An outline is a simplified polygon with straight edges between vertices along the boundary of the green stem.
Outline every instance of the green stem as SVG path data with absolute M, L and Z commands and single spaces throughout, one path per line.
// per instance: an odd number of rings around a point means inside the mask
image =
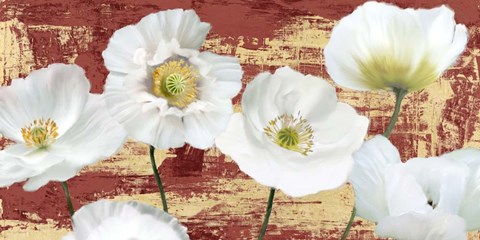
M 384 136 L 387 138 L 389 137 L 398 119 L 398 117 L 400 110 L 402 101 L 408 92 L 407 90 L 396 88 L 393 89 L 393 90 L 396 96 L 395 108 L 393 114 L 391 118 L 388 126 L 386 130 L 383 135 Z
M 384 137 L 388 138 L 390 135 L 398 119 L 398 117 L 400 110 L 402 101 L 408 92 L 407 90 L 398 88 L 393 88 L 396 98 L 395 104 L 395 108 L 387 128 L 383 135 Z M 342 235 L 341 240 L 345 240 L 346 239 L 351 228 L 355 217 L 356 215 L 356 208 L 354 207 L 351 214 L 349 221 Z
M 150 146 L 150 157 L 152 168 L 157 184 L 160 194 L 164 211 L 168 213 L 168 209 L 166 197 L 165 193 L 161 180 L 156 163 L 154 154 L 155 148 L 152 146 Z
M 355 206 L 352 210 L 352 214 L 351 215 L 348 223 L 345 230 L 344 231 L 342 235 L 341 240 L 345 240 L 347 237 L 352 226 L 354 219 L 356 215 L 356 209 Z
M 264 236 L 265 235 L 269 220 L 272 209 L 274 197 L 276 189 L 275 188 L 271 188 L 266 211 L 263 223 L 260 234 L 259 235 L 258 240 L 262 240 Z
M 62 187 L 65 194 L 68 208 L 71 217 L 72 216 L 74 215 L 74 210 L 70 195 L 68 187 L 66 180 L 65 182 L 61 182 Z

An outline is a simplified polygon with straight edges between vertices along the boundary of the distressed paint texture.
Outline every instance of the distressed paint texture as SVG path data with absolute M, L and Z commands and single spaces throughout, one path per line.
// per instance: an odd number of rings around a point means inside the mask
M 279 66 L 288 65 L 305 73 L 328 77 L 323 64 L 323 48 L 327 42 L 332 28 L 338 20 L 364 1 L 358 0 L 343 1 L 329 0 L 276 1 L 208 0 L 143 1 L 125 0 L 113 1 L 101 0 L 49 1 L 45 0 L 7 1 L 0 1 L 0 84 L 7 84 L 14 78 L 26 76 L 29 72 L 55 62 L 76 63 L 84 67 L 92 84 L 92 92 L 101 93 L 106 75 L 101 53 L 106 47 L 109 38 L 116 29 L 136 22 L 149 13 L 176 7 L 195 9 L 203 21 L 211 22 L 213 28 L 203 49 L 239 57 L 245 72 L 244 83 L 248 83 L 259 71 L 272 71 Z M 171 213 L 187 226 L 192 239 L 254 239 L 259 230 L 269 189 L 259 185 L 240 171 L 234 162 L 214 149 L 205 152 L 187 147 L 157 153 L 158 163 L 167 193 Z M 457 12 L 456 21 L 467 25 L 470 33 L 468 48 L 456 66 L 452 68 L 434 84 L 422 91 L 410 94 L 404 102 L 398 124 L 392 135 L 392 142 L 401 149 L 403 159 L 436 155 L 466 146 L 480 147 L 480 81 L 479 72 L 480 50 L 480 3 L 476 0 L 429 1 L 398 0 L 392 1 L 402 7 L 433 7 L 445 2 Z M 143 201 L 160 207 L 161 203 L 151 172 L 146 145 L 129 141 L 119 153 L 110 159 L 86 168 L 76 177 L 69 181 L 74 207 L 78 207 L 101 198 Z M 290 198 L 280 193 L 276 197 L 266 239 L 339 239 L 354 203 L 352 190 L 348 185 L 339 189 L 297 199 Z M 0 191 L 0 239 L 16 240 L 29 239 L 60 239 L 71 227 L 60 184 L 51 183 L 35 192 L 29 193 L 22 191 L 20 183 Z M 387 92 L 363 93 L 337 87 L 339 98 L 354 106 L 371 120 L 369 136 L 384 132 L 393 108 L 393 95 Z M 375 239 L 372 224 L 357 217 L 348 239 Z M 471 233 L 470 239 L 479 239 L 477 233 Z M 9 141 L 3 140 L 0 145 L 8 145 Z M 235 100 L 239 111 L 239 96 Z

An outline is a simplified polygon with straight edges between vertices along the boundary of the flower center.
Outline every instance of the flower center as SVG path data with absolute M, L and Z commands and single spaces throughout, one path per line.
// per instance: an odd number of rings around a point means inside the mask
M 270 138 L 273 142 L 279 146 L 292 151 L 298 152 L 305 155 L 312 151 L 311 149 L 313 145 L 313 131 L 310 124 L 298 114 L 298 116 L 296 117 L 292 115 L 283 114 L 268 122 L 268 126 L 263 129 L 268 138 Z
M 197 95 L 196 82 L 199 78 L 199 73 L 195 68 L 185 62 L 185 61 L 181 59 L 179 60 L 175 60 L 169 61 L 155 68 L 152 74 L 153 81 L 152 86 L 152 90 L 155 96 L 163 98 L 167 100 L 169 105 L 184 108 L 197 99 Z
M 42 118 L 35 120 L 29 125 L 21 129 L 22 136 L 27 146 L 30 147 L 45 148 L 56 141 L 58 134 L 57 132 L 58 128 L 56 124 L 53 120 L 49 119 L 45 120 Z

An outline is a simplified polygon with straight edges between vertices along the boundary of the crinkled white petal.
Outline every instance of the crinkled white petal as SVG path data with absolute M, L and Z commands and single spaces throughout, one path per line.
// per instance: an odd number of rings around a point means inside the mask
M 385 169 L 392 165 L 400 164 L 401 162 L 398 150 L 383 136 L 378 135 L 373 138 L 365 142 L 359 150 L 354 153 L 354 166 L 350 176 L 350 180 L 355 191 L 355 202 L 357 210 L 357 215 L 371 221 L 378 221 L 382 218 L 389 215 L 389 211 L 388 204 L 386 200 L 385 177 Z
M 242 82 L 241 81 L 243 74 L 238 58 L 234 57 L 217 55 L 210 52 L 201 52 L 198 57 L 209 64 L 208 68 L 205 73 L 207 76 L 211 76 L 214 82 L 212 92 L 216 96 L 223 98 L 230 99 L 236 96 L 240 90 L 242 86 Z
M 101 200 L 84 206 L 75 213 L 73 217 L 73 233 L 64 237 L 63 240 L 72 239 L 81 240 L 85 239 L 90 240 L 129 239 L 132 238 L 150 240 L 160 239 L 183 240 L 189 240 L 187 233 L 186 228 L 179 224 L 177 219 L 164 212 L 157 208 L 145 204 L 134 202 L 129 202 L 123 203 L 104 200 Z
M 468 165 L 470 171 L 465 187 L 464 195 L 458 213 L 458 215 L 465 219 L 466 225 L 467 230 L 470 231 L 480 229 L 480 218 L 477 216 L 480 216 L 480 149 L 467 148 L 458 150 L 443 155 L 440 157 L 450 159 L 454 161 L 460 161 Z
M 212 147 L 214 143 L 214 139 L 226 128 L 229 119 L 233 111 L 232 108 L 232 104 L 230 100 L 220 101 L 215 103 L 211 103 L 214 110 L 210 111 L 195 111 L 183 117 L 183 123 L 185 127 L 185 136 L 186 142 L 190 144 L 193 147 L 200 149 L 206 149 Z
M 147 57 L 145 48 L 146 44 L 144 38 L 137 27 L 132 25 L 129 25 L 114 32 L 113 36 L 110 39 L 107 47 L 102 54 L 106 68 L 110 71 L 127 74 L 126 73 L 141 68 Z M 144 57 L 138 56 L 143 53 Z M 142 57 L 142 61 L 137 60 Z
M 147 45 L 147 49 L 151 49 L 151 47 L 156 47 L 156 44 L 162 40 L 176 39 L 182 48 L 199 49 L 202 45 L 211 27 L 209 23 L 202 22 L 194 10 L 173 9 L 171 10 L 161 11 L 156 13 L 150 14 L 141 19 L 139 23 L 136 26 L 142 34 L 146 43 L 150 44 L 152 45 Z
M 105 101 L 102 95 L 94 94 L 90 94 L 83 113 L 75 124 L 49 148 L 49 151 L 64 158 L 70 165 L 75 166 L 79 169 L 87 165 L 109 157 L 114 154 L 122 147 L 126 137 L 126 132 L 122 126 L 110 115 L 106 107 Z
M 43 118 L 44 120 L 51 119 L 58 125 L 58 134 L 61 135 L 67 131 L 76 121 L 82 112 L 87 99 L 90 88 L 89 80 L 85 77 L 84 71 L 78 65 L 52 64 L 45 68 L 31 72 L 29 76 L 24 79 L 19 79 L 13 80 L 11 86 L 8 86 L 0 88 L 0 131 L 8 138 L 17 142 L 24 142 L 23 138 L 21 134 L 21 129 L 31 124 L 35 120 Z
M 201 47 L 210 28 L 208 23 L 201 22 L 199 18 L 193 10 L 173 9 L 159 12 L 148 15 L 140 20 L 139 24 L 127 26 L 116 31 L 110 40 L 106 50 L 102 53 L 106 66 L 109 71 L 125 74 L 140 69 L 147 62 L 152 59 L 156 52 L 160 42 L 170 42 L 174 40 L 178 43 L 180 48 L 197 50 Z
M 463 219 L 457 216 L 439 211 L 432 211 L 431 213 L 425 214 L 413 212 L 408 213 L 398 216 L 389 216 L 382 219 L 378 222 L 375 233 L 382 237 L 390 237 L 401 240 L 458 240 L 467 239 L 465 228 L 465 223 Z
M 468 167 L 462 162 L 457 160 L 457 161 L 442 157 L 430 158 L 426 159 L 422 158 L 415 158 L 408 161 L 405 164 L 409 171 L 415 176 L 416 180 L 422 187 L 428 198 L 432 200 L 432 204 L 436 206 L 436 208 L 451 214 L 456 214 L 460 206 L 465 189 L 465 186 L 469 172 Z
M 138 71 L 123 77 L 113 74 L 109 74 L 105 88 L 105 99 L 113 117 L 124 126 L 129 136 L 135 139 L 162 149 L 174 148 L 183 146 L 185 142 L 184 131 L 184 125 L 182 121 L 182 111 L 175 107 L 169 107 L 167 101 L 161 98 L 157 98 L 148 92 L 145 78 L 146 78 L 144 71 Z

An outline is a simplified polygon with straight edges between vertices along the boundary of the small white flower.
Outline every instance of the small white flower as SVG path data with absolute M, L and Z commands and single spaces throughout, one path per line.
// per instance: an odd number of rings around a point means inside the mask
M 367 142 L 354 154 L 355 164 L 350 179 L 355 191 L 355 196 L 357 215 L 361 217 L 377 223 L 376 233 L 383 237 L 392 237 L 398 239 L 415 239 L 437 240 L 466 239 L 466 231 L 480 229 L 480 221 L 478 217 L 480 213 L 480 191 L 478 187 L 480 183 L 480 150 L 472 149 L 465 149 L 457 150 L 439 157 L 423 158 L 414 158 L 405 163 L 401 162 L 398 150 L 383 136 L 377 136 Z
M 369 1 L 359 7 L 351 14 L 341 19 L 337 26 L 333 30 L 329 41 L 324 50 L 326 67 L 329 74 L 336 83 L 342 86 L 358 90 L 371 90 L 396 88 L 411 91 L 419 90 L 434 82 L 457 58 L 464 51 L 467 41 L 467 30 L 465 26 L 455 23 L 453 11 L 444 5 L 433 9 L 402 9 L 390 4 Z
M 159 209 L 149 205 L 135 202 L 116 202 L 105 200 L 101 200 L 82 207 L 73 215 L 73 232 L 63 237 L 62 240 L 153 240 L 188 240 L 187 230 L 184 226 L 180 225 L 177 219 L 164 212 Z
M 261 73 L 247 86 L 242 99 L 243 113 L 236 113 L 232 117 L 226 131 L 216 139 L 216 145 L 224 153 L 231 156 L 234 161 L 239 165 L 240 169 L 260 183 L 264 185 L 280 189 L 290 196 L 298 197 L 338 187 L 346 181 L 353 164 L 352 153 L 360 147 L 368 127 L 368 119 L 358 115 L 351 106 L 337 101 L 335 88 L 322 79 L 309 75 L 304 75 L 286 66 L 277 70 L 273 75 L 269 73 Z
M 108 47 L 103 53 L 105 64 L 110 73 L 107 78 L 105 87 L 106 101 L 115 119 L 125 126 L 129 135 L 138 140 L 162 149 L 181 147 L 187 142 L 194 147 L 204 149 L 211 147 L 216 136 L 225 128 L 232 111 L 231 99 L 237 94 L 241 87 L 242 70 L 237 58 L 217 55 L 209 52 L 198 52 L 210 28 L 208 23 L 201 22 L 193 10 L 174 9 L 148 15 L 135 25 L 130 25 L 116 31 L 110 40 Z
M 75 176 L 80 169 L 87 165 L 108 157 L 115 153 L 123 144 L 126 136 L 125 130 L 113 120 L 105 106 L 102 96 L 89 93 L 90 85 L 83 70 L 78 65 L 51 64 L 46 68 L 34 71 L 25 79 L 16 79 L 12 81 L 11 86 L 0 87 L 0 130 L 6 138 L 16 143 L 6 147 L 0 154 L 0 186 L 8 186 L 14 183 L 30 179 L 24 186 L 24 190 L 31 191 L 36 190 L 50 181 L 65 181 Z

